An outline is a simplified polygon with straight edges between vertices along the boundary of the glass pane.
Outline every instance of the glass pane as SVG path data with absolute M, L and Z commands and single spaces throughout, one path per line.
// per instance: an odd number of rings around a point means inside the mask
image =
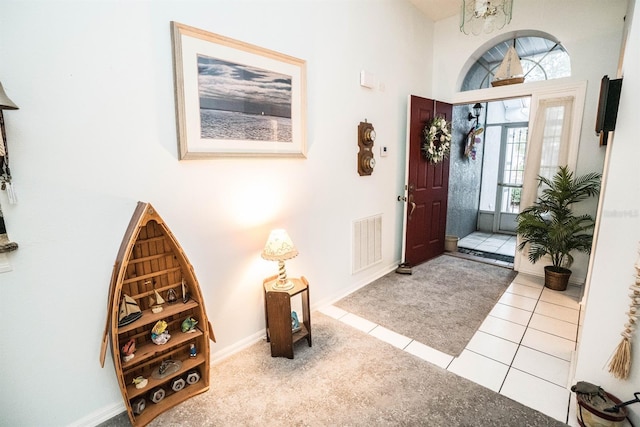
M 507 187 L 502 187 L 502 192 L 501 213 L 512 213 L 516 214 L 520 212 L 520 206 L 521 188 Z
M 495 211 L 496 198 L 496 194 L 499 172 L 499 160 L 502 130 L 502 126 L 487 126 L 485 132 L 482 175 L 480 199 L 480 210 L 489 211 Z
M 514 128 L 512 127 L 507 129 L 507 137 L 505 149 L 505 158 L 502 182 L 505 184 L 516 185 L 523 185 L 526 144 L 528 132 L 528 127 L 522 127 Z
M 538 59 L 540 66 L 544 69 L 547 74 L 549 79 L 568 77 L 571 76 L 571 68 L 569 59 L 567 53 L 561 50 L 555 50 L 544 57 Z
M 543 136 L 542 149 L 539 175 L 551 179 L 557 170 L 558 166 L 561 141 L 564 118 L 564 106 L 556 106 L 554 107 L 548 107 L 545 112 L 545 124 Z
M 506 134 L 504 165 L 502 175 L 502 183 L 506 185 L 517 186 L 515 187 L 501 187 L 501 212 L 506 213 L 519 213 L 521 189 L 519 186 L 523 185 L 525 160 L 526 145 L 528 133 L 528 127 L 508 127 Z

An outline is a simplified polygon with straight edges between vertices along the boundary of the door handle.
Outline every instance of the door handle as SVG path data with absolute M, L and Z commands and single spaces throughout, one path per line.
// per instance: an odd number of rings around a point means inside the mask
M 416 205 L 414 201 L 413 200 L 413 194 L 410 194 L 408 199 L 408 203 L 411 205 L 411 209 L 408 215 L 408 219 L 410 220 L 413 213 L 416 207 Z

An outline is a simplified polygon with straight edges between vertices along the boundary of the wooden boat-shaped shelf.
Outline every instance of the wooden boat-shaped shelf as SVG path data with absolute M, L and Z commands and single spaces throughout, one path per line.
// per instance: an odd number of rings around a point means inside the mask
M 143 426 L 168 409 L 192 397 L 209 389 L 210 374 L 209 365 L 210 355 L 209 340 L 215 341 L 213 330 L 207 318 L 200 288 L 192 267 L 179 244 L 160 216 L 149 203 L 139 202 L 130 221 L 116 258 L 110 285 L 107 318 L 99 362 L 104 366 L 107 344 L 110 340 L 116 374 L 130 421 L 135 426 Z M 169 339 L 165 344 L 154 344 L 151 333 L 154 326 L 161 321 L 166 322 Z M 190 332 L 182 332 L 182 325 L 186 318 L 193 318 L 198 322 Z M 137 388 L 133 379 L 146 379 L 146 386 Z M 125 354 L 131 352 L 131 348 L 135 348 L 132 359 Z M 158 305 L 163 309 L 158 312 Z

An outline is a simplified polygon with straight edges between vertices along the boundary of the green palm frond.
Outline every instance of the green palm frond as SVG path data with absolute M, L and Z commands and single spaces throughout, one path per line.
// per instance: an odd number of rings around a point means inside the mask
M 543 189 L 535 204 L 526 208 L 518 215 L 516 231 L 521 237 L 521 242 L 517 248 L 522 251 L 528 248 L 528 257 L 533 264 L 548 254 L 551 258 L 553 265 L 557 267 L 569 267 L 573 262 L 572 251 L 590 253 L 594 220 L 589 214 L 575 215 L 571 206 L 599 194 L 601 174 L 595 173 L 590 173 L 576 178 L 567 166 L 562 166 L 551 179 L 539 176 L 539 184 Z

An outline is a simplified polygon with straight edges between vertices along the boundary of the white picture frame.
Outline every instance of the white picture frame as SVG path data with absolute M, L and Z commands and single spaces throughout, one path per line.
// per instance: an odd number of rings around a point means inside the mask
M 172 21 L 171 21 L 179 160 L 228 156 L 306 157 L 306 61 Z

